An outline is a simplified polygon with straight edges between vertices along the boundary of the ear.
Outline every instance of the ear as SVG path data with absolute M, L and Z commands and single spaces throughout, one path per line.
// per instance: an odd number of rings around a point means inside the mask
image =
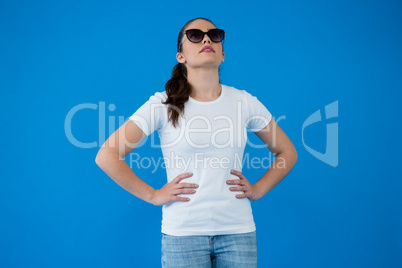
M 179 63 L 183 63 L 183 65 L 186 61 L 183 55 L 181 54 L 183 53 L 178 52 L 176 56 L 177 60 Z
M 225 54 L 226 53 L 222 52 L 222 62 L 224 62 Z

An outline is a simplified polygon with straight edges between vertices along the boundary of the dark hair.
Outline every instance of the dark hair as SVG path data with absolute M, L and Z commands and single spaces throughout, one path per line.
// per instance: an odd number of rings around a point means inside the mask
M 187 70 L 186 66 L 182 63 L 178 63 L 173 67 L 172 74 L 171 78 L 166 82 L 165 87 L 167 97 L 166 101 L 161 103 L 168 105 L 168 113 L 169 121 L 172 121 L 174 128 L 178 122 L 179 116 L 184 113 L 184 104 L 188 101 L 191 91 L 191 87 L 187 80 Z M 182 41 L 186 27 L 192 22 L 198 19 L 202 19 L 211 22 L 216 28 L 216 25 L 210 20 L 202 17 L 198 17 L 187 22 L 182 28 L 179 33 L 177 41 L 177 52 L 182 52 Z M 222 51 L 223 49 L 223 42 L 222 44 Z

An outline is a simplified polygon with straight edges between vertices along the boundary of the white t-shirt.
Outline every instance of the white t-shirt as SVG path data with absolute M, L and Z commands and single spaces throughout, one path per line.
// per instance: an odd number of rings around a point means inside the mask
M 222 84 L 222 91 L 218 99 L 208 102 L 201 102 L 189 97 L 184 109 L 184 118 L 179 116 L 179 124 L 174 129 L 172 122 L 168 122 L 167 106 L 160 103 L 168 98 L 166 92 L 157 92 L 148 99 L 129 119 L 133 120 L 143 131 L 148 136 L 156 130 L 158 132 L 167 174 L 167 182 L 171 182 L 174 178 L 183 173 L 193 172 L 193 176 L 183 179 L 180 183 L 186 182 L 199 184 L 195 194 L 179 194 L 183 197 L 189 197 L 191 201 L 174 201 L 162 206 L 162 233 L 179 236 L 196 235 L 209 235 L 230 234 L 251 232 L 256 230 L 250 202 L 247 197 L 239 199 L 234 196 L 244 191 L 232 191 L 228 189 L 239 185 L 229 185 L 225 182 L 230 179 L 239 179 L 239 177 L 230 173 L 231 168 L 242 172 L 243 153 L 247 140 L 247 128 L 254 132 L 261 130 L 270 122 L 272 115 L 262 103 L 254 96 L 243 90 Z

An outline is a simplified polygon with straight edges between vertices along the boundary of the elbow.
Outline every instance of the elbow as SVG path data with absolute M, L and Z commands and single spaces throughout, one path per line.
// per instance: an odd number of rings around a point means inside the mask
M 292 167 L 296 164 L 298 157 L 298 155 L 295 147 L 293 145 L 292 147 L 285 151 L 284 152 L 285 156 L 286 154 L 288 158 L 288 161 L 290 161 Z
M 275 154 L 276 158 L 279 158 L 287 162 L 288 164 L 285 166 L 290 166 L 292 169 L 295 164 L 296 164 L 298 157 L 296 149 L 293 147 L 294 148 L 289 148 L 279 153 Z M 287 159 L 284 159 L 285 158 Z
M 296 164 L 298 157 L 297 151 L 295 147 L 293 145 L 293 149 L 291 155 L 292 153 L 293 159 L 293 163 Z
M 100 163 L 100 156 L 99 151 L 95 158 L 95 162 L 99 167 Z
M 99 167 L 101 164 L 102 160 L 104 157 L 104 153 L 102 149 L 102 147 L 98 152 L 95 158 L 95 162 Z
M 124 159 L 116 150 L 112 149 L 105 148 L 101 148 L 98 152 L 95 158 L 95 163 L 100 167 L 105 163 L 111 160 L 112 159 Z

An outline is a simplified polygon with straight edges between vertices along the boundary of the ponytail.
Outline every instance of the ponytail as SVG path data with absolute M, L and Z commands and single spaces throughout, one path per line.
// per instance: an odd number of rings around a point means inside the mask
M 165 85 L 165 89 L 168 97 L 167 97 L 166 101 L 161 103 L 168 105 L 168 112 L 169 122 L 170 120 L 175 128 L 178 122 L 180 114 L 184 114 L 184 106 L 186 101 L 187 103 L 191 91 L 191 87 L 187 80 L 187 70 L 184 64 L 179 63 L 174 66 L 172 72 L 172 76 Z

